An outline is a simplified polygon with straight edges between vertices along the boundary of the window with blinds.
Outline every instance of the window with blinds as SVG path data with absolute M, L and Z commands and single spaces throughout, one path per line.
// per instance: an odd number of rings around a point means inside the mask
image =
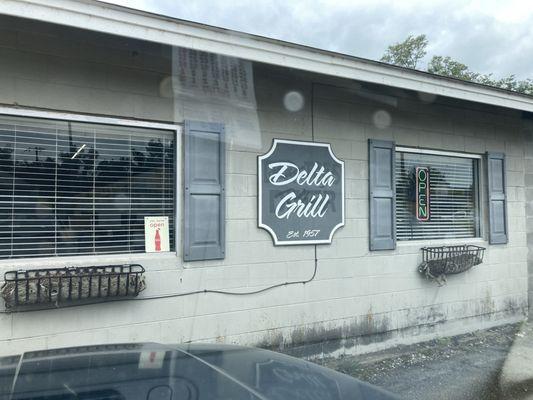
M 396 178 L 396 228 L 397 240 L 410 240 L 477 237 L 479 233 L 478 182 L 478 159 L 404 152 L 397 151 L 396 156 L 395 174 Z M 424 197 L 417 196 L 417 181 L 415 176 L 417 167 L 425 167 L 429 172 L 429 219 L 417 217 L 417 199 L 425 201 Z
M 4 258 L 144 252 L 144 216 L 169 216 L 170 248 L 174 249 L 174 133 L 170 131 L 24 118 L 0 117 L 0 258 Z

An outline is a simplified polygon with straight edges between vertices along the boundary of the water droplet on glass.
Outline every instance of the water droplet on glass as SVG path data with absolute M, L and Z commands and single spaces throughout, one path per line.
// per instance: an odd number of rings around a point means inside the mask
M 391 117 L 390 113 L 384 110 L 377 110 L 373 115 L 372 119 L 374 124 L 377 128 L 382 129 L 388 128 L 391 124 Z
M 286 109 L 291 112 L 295 112 L 300 111 L 303 107 L 305 102 L 304 98 L 302 94 L 296 91 L 291 91 L 287 93 L 286 93 L 283 99 L 283 103 Z

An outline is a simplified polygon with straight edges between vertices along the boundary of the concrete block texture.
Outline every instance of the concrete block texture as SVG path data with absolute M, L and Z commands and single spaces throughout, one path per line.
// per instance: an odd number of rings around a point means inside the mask
M 528 291 L 529 316 L 531 316 L 533 305 L 533 218 L 533 160 L 533 137 L 531 129 L 531 121 L 529 120 L 524 123 L 522 130 L 524 134 L 525 141 L 521 147 L 516 147 L 513 149 L 515 153 L 523 152 L 524 158 L 523 168 L 524 174 L 524 185 L 525 217 L 526 243 L 528 251 L 527 256 Z
M 172 52 L 160 46 L 81 32 L 66 34 L 61 29 L 48 36 L 39 33 L 47 30 L 46 25 L 19 25 L 5 23 L 0 39 L 0 94 L 0 103 L 73 112 L 182 123 L 183 115 L 228 122 L 226 161 L 226 258 L 219 260 L 186 262 L 179 255 L 119 255 L 95 259 L 86 256 L 40 260 L 0 260 L 0 272 L 32 266 L 56 266 L 133 261 L 145 265 L 147 288 L 139 300 L 27 313 L 0 314 L 0 355 L 71 345 L 137 341 L 185 342 L 190 341 L 235 343 L 279 348 L 326 342 L 338 343 L 327 350 L 332 354 L 362 350 L 362 342 L 389 345 L 405 340 L 425 339 L 466 329 L 470 330 L 525 317 L 528 305 L 528 275 L 532 275 L 533 241 L 525 232 L 533 232 L 533 181 L 530 176 L 533 157 L 533 144 L 526 142 L 521 114 L 437 96 L 428 100 L 410 92 L 260 65 L 253 66 L 254 104 L 246 109 L 246 121 L 239 120 L 241 109 L 230 102 L 215 107 L 217 112 L 166 92 L 162 84 L 172 71 Z M 481 154 L 487 151 L 504 151 L 507 156 L 507 181 L 509 244 L 488 245 L 486 233 L 481 238 L 400 242 L 395 250 L 369 251 L 368 161 L 368 139 L 394 140 L 397 145 Z M 268 232 L 257 227 L 257 156 L 268 151 L 274 138 L 328 142 L 337 156 L 345 161 L 346 225 L 335 234 L 332 245 L 275 247 Z M 427 280 L 417 272 L 421 246 L 470 243 L 487 247 L 484 262 L 465 273 L 451 276 L 443 287 Z M 283 99 L 288 92 L 299 92 L 304 102 L 298 110 L 289 109 Z M 273 289 L 243 296 L 207 292 L 183 296 L 191 291 L 215 290 L 242 293 L 252 292 L 279 284 Z M 178 248 L 183 247 L 183 226 L 178 227 Z M 486 193 L 480 206 L 486 215 Z M 486 183 L 481 176 L 481 191 L 486 192 Z M 489 232 L 486 222 L 482 221 L 482 232 Z

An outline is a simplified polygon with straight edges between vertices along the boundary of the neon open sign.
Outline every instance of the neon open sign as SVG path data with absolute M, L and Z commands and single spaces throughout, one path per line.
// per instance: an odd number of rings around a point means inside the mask
M 422 221 L 428 221 L 430 217 L 430 188 L 429 177 L 430 175 L 428 167 L 416 167 L 416 216 L 417 220 Z

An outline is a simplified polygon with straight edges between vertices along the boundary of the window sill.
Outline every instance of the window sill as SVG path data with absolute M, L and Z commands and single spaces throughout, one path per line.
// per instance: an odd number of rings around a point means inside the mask
M 5 259 L 0 260 L 0 270 L 17 269 L 37 269 L 56 268 L 71 267 L 91 265 L 120 264 L 141 263 L 156 258 L 160 260 L 178 260 L 176 252 L 172 251 L 171 252 L 151 253 L 143 253 L 96 255 L 63 256 L 51 257 L 37 257 L 27 258 Z

